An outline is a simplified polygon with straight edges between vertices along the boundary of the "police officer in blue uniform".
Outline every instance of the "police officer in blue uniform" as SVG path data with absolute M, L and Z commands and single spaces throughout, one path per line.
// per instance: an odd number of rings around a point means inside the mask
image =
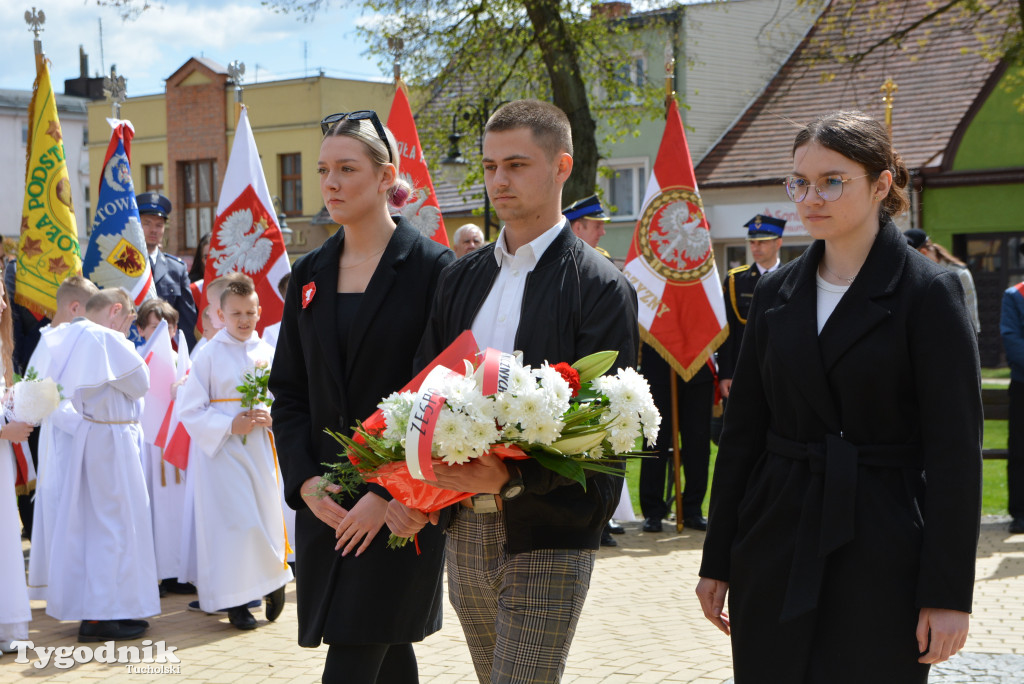
M 778 268 L 780 264 L 779 253 L 782 243 L 782 236 L 786 221 L 758 214 L 744 225 L 748 228 L 747 237 L 755 263 L 740 266 L 729 271 L 723 283 L 723 288 L 729 335 L 718 350 L 719 388 L 724 399 L 728 396 L 754 289 L 762 275 Z
M 138 194 L 136 198 L 156 290 L 158 296 L 171 304 L 179 312 L 179 328 L 184 332 L 189 349 L 193 348 L 196 342 L 194 332 L 198 317 L 196 304 L 191 293 L 187 267 L 179 257 L 165 253 L 160 247 L 163 241 L 167 218 L 171 210 L 171 203 L 168 198 L 156 192 Z

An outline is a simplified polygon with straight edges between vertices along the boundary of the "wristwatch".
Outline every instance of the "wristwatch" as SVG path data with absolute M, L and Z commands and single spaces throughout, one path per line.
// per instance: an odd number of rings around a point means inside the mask
M 525 484 L 521 473 L 515 465 L 507 464 L 510 477 L 500 490 L 499 495 L 503 501 L 509 501 L 517 498 L 525 492 Z

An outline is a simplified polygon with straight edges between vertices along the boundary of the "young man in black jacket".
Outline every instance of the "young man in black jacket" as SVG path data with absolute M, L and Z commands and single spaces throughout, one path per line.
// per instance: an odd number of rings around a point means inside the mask
M 599 350 L 618 350 L 617 367 L 635 366 L 638 346 L 637 300 L 632 287 L 610 262 L 575 236 L 561 213 L 561 190 L 572 169 L 572 143 L 568 120 L 558 108 L 532 99 L 507 103 L 490 118 L 485 129 L 483 160 L 486 190 L 504 227 L 497 240 L 453 263 L 442 272 L 417 360 L 422 367 L 466 329 L 471 329 L 480 347 L 522 351 L 524 364 L 571 362 Z M 454 508 L 447 547 L 448 593 L 462 624 L 480 682 L 559 682 L 586 594 L 601 534 L 617 503 L 622 481 L 613 475 L 589 474 L 586 489 L 528 459 L 509 463 L 487 455 L 460 466 L 434 467 L 437 482 L 444 488 L 482 493 Z M 427 522 L 426 517 L 393 501 L 385 519 L 396 534 L 411 535 Z

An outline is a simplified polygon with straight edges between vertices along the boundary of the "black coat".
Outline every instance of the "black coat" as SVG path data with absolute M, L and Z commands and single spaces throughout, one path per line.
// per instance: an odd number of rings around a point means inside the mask
M 343 229 L 295 264 L 286 297 L 279 340 L 270 379 L 274 432 L 289 505 L 296 509 L 296 559 L 299 644 L 313 648 L 321 643 L 406 643 L 420 640 L 441 627 L 443 536 L 437 527 L 429 525 L 419 534 L 420 556 L 411 545 L 395 551 L 385 547 L 389 532 L 384 526 L 363 555 L 343 558 L 335 549 L 334 530 L 315 517 L 303 500 L 299 489 L 306 479 L 326 472 L 321 463 L 339 461 L 340 445 L 322 430 L 329 428 L 350 433 L 355 422 L 370 417 L 379 401 L 412 379 L 413 358 L 425 325 L 439 272 L 453 259 L 452 251 L 423 237 L 401 218 L 366 289 L 358 311 L 358 325 L 349 326 L 346 361 L 342 366 L 338 347 L 336 297 L 339 260 L 344 240 Z M 304 287 L 313 282 L 317 291 L 304 309 L 301 303 Z M 358 497 L 341 504 L 350 509 Z
M 195 328 L 198 316 L 196 304 L 192 295 L 188 275 L 188 269 L 180 258 L 167 254 L 159 250 L 153 268 L 154 285 L 158 296 L 171 304 L 179 313 L 178 327 L 184 332 L 189 349 L 193 348 L 195 344 Z
M 573 234 L 567 221 L 526 278 L 519 325 L 515 338 L 515 349 L 523 352 L 523 363 L 534 366 L 545 363 L 572 362 L 598 351 L 617 350 L 616 368 L 636 366 L 639 337 L 636 293 L 622 274 L 604 257 Z M 508 552 L 518 553 L 540 549 L 598 549 L 602 530 L 615 509 L 621 490 L 620 477 L 588 470 L 586 491 L 576 482 L 547 469 L 529 458 L 518 462 L 527 492 L 504 505 Z M 492 243 L 464 256 L 442 273 L 431 316 L 417 356 L 417 367 L 423 367 L 472 324 L 489 293 L 499 270 Z
M 980 510 L 982 412 L 977 344 L 958 278 L 913 251 L 891 221 L 882 227 L 861 270 L 818 336 L 815 275 L 825 244 L 817 241 L 798 259 L 762 279 L 756 291 L 728 406 L 716 466 L 701 576 L 728 581 L 736 684 L 755 682 L 926 682 L 928 667 L 918 664 L 915 631 L 920 607 L 971 610 Z

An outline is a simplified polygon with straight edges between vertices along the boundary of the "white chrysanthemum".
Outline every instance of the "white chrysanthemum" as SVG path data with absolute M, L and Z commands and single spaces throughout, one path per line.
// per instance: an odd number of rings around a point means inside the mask
M 514 395 L 518 395 L 536 389 L 536 384 L 533 375 L 529 366 L 523 366 L 518 363 L 513 363 L 510 367 L 509 379 L 506 392 Z
M 38 425 L 56 409 L 60 402 L 60 393 L 54 380 L 49 377 L 38 381 L 20 381 L 13 386 L 13 412 L 15 420 L 33 425 Z
M 550 399 L 550 407 L 553 413 L 560 415 L 568 410 L 571 397 L 571 389 L 568 383 L 561 374 L 549 365 L 545 364 L 532 372 Z
M 528 422 L 521 422 L 523 439 L 528 442 L 549 445 L 561 437 L 561 431 L 564 425 L 561 421 L 549 415 L 547 415 Z
M 648 446 L 655 443 L 660 427 L 661 417 L 651 397 L 648 383 L 644 377 L 631 368 L 619 369 L 614 376 L 604 376 L 595 380 L 592 386 L 609 399 L 609 410 L 602 416 L 601 423 L 612 424 L 608 440 L 616 454 L 633 450 L 635 441 L 641 435 L 645 436 Z
M 386 425 L 383 435 L 385 439 L 400 442 L 404 440 L 415 399 L 414 392 L 394 392 L 378 404 L 382 412 Z

